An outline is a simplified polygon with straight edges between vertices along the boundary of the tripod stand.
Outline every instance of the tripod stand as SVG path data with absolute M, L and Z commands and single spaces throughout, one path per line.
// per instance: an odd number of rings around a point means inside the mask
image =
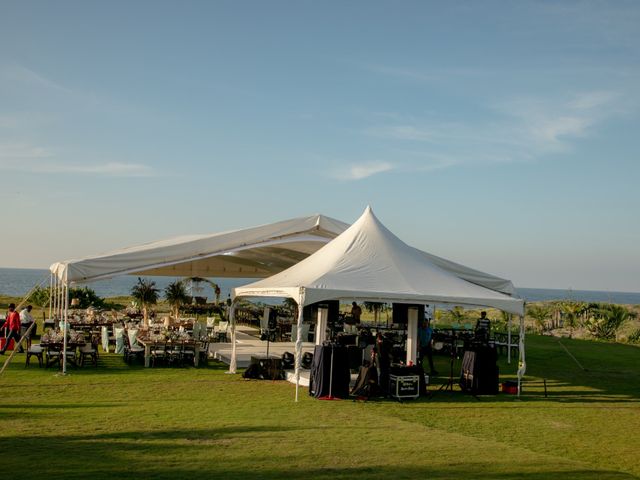
M 448 381 L 440 386 L 437 392 L 444 391 L 450 391 L 450 393 L 453 393 L 454 381 L 454 365 L 456 357 L 457 345 L 457 337 L 454 331 L 452 339 L 450 346 L 450 369 Z

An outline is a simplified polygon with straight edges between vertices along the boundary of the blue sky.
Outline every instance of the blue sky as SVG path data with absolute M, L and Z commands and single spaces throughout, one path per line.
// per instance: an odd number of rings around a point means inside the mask
M 512 279 L 517 286 L 640 291 L 640 169 L 638 141 L 640 104 L 640 4 L 636 2 L 241 2 L 3 1 L 0 7 L 0 209 L 5 225 L 0 248 L 0 267 L 45 267 L 54 261 L 186 233 L 206 233 L 254 225 L 319 212 L 351 223 L 369 203 L 386 226 L 408 243 L 431 252 Z

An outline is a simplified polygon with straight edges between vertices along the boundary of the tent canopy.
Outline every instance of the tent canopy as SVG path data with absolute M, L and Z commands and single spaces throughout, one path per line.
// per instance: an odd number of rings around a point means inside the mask
M 313 215 L 250 228 L 214 234 L 183 236 L 122 249 L 91 257 L 54 263 L 49 269 L 62 281 L 70 284 L 84 283 L 126 274 L 149 275 L 251 278 L 265 278 L 290 267 L 314 252 L 346 229 L 349 225 L 335 219 L 321 215 Z
M 368 206 L 364 213 L 353 225 L 313 254 L 291 267 L 271 277 L 234 289 L 234 296 L 253 297 L 272 296 L 291 297 L 303 305 L 333 299 L 357 299 L 375 301 L 393 301 L 405 303 L 445 303 L 492 307 L 519 315 L 523 314 L 524 302 L 499 291 L 513 289 L 511 282 L 501 279 L 491 281 L 489 277 L 496 278 L 430 255 L 407 245 L 384 226 Z M 471 272 L 476 272 L 476 282 L 482 281 L 484 275 L 486 287 L 465 279 L 463 275 L 473 276 Z M 492 282 L 496 285 L 495 289 L 488 288 Z

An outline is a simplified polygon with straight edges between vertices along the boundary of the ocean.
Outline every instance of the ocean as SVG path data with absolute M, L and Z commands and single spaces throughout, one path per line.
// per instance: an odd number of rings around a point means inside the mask
M 567 299 L 588 302 L 606 302 L 622 304 L 640 304 L 640 293 L 627 292 L 572 290 L 532 288 L 517 288 L 519 295 L 527 301 L 543 301 Z M 43 281 L 48 285 L 49 279 L 49 270 L 0 268 L 0 295 L 23 296 L 38 282 Z M 137 281 L 136 276 L 123 276 L 88 284 L 100 297 L 125 296 L 129 294 L 132 287 Z M 221 288 L 221 298 L 226 299 L 232 288 L 255 281 L 255 279 L 223 279 L 213 279 Z M 176 279 L 175 277 L 145 277 L 154 280 L 161 290 Z M 198 296 L 207 296 L 210 300 L 215 296 L 212 289 L 208 284 L 203 284 L 202 291 L 193 293 Z

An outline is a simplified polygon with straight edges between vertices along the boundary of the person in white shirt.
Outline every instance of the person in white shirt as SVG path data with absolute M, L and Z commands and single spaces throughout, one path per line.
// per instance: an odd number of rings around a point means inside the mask
M 21 336 L 24 336 L 27 331 L 35 321 L 34 317 L 31 314 L 32 308 L 30 304 L 20 312 L 21 330 Z M 32 347 L 31 346 L 31 339 L 35 334 L 36 326 L 34 326 L 30 333 L 26 338 L 28 348 Z

